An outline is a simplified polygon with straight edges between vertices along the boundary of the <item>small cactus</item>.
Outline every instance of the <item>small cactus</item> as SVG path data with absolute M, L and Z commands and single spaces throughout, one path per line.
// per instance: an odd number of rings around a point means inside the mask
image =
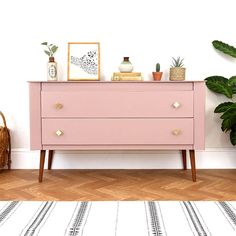
M 156 72 L 160 72 L 160 63 L 157 63 L 156 66 Z

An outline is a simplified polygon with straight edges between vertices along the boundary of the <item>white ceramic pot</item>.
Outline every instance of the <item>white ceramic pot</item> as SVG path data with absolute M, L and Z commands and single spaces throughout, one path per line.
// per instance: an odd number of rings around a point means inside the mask
M 119 67 L 119 71 L 122 72 L 132 72 L 133 70 L 133 66 L 131 62 L 129 61 L 129 57 L 124 57 L 124 59 L 120 65 Z

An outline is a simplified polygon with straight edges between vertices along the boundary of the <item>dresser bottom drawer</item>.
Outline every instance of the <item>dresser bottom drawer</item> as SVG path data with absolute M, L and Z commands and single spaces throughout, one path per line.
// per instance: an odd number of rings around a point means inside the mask
M 193 144 L 193 119 L 187 118 L 183 119 L 42 119 L 42 144 L 45 145 L 140 145 L 181 144 Z

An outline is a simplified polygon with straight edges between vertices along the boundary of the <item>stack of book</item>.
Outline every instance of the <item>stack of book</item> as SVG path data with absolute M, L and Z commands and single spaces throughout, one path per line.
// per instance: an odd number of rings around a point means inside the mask
M 142 81 L 142 79 L 141 72 L 114 72 L 112 77 L 112 81 Z

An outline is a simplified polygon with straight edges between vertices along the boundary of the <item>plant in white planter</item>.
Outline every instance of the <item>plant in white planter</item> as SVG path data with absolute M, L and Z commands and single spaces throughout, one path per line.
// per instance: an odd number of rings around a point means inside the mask
M 170 75 L 169 80 L 174 81 L 178 81 L 185 80 L 185 74 L 186 68 L 182 67 L 184 66 L 183 61 L 184 59 L 179 57 L 175 58 L 172 57 L 172 64 L 170 70 Z
M 58 48 L 58 46 L 51 44 L 46 43 L 48 42 L 44 42 L 40 44 L 44 46 L 48 49 L 43 51 L 49 56 L 49 61 L 47 67 L 47 80 L 50 81 L 56 81 L 57 79 L 57 63 L 55 61 L 54 55 L 56 52 Z

